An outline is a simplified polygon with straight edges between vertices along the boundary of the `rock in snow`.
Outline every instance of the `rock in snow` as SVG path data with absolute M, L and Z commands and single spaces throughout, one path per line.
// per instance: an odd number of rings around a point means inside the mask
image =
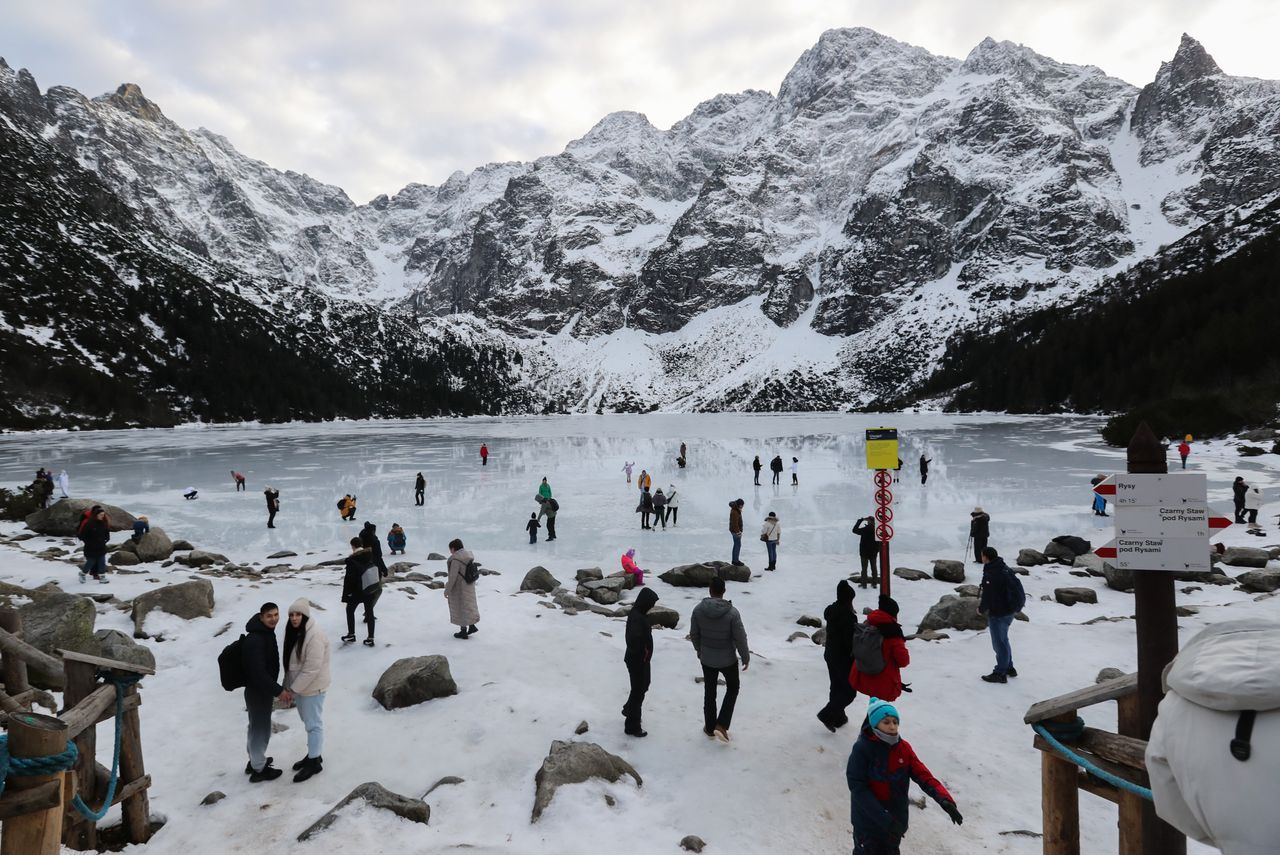
M 299 835 L 297 841 L 302 842 L 307 841 L 333 824 L 341 810 L 357 798 L 363 800 L 375 808 L 387 810 L 409 821 L 425 824 L 429 822 L 430 808 L 424 801 L 407 797 L 388 790 L 377 782 L 366 782 L 358 786 L 324 815 Z
M 593 778 L 614 782 L 629 774 L 639 787 L 643 783 L 641 777 L 631 765 L 621 758 L 606 751 L 595 743 L 569 742 L 556 740 L 535 776 L 535 800 L 530 822 L 536 822 L 552 800 L 558 787 L 566 784 L 581 783 Z
M 452 676 L 447 658 L 439 654 L 399 659 L 381 675 L 371 695 L 386 709 L 390 710 L 411 706 L 433 699 L 457 694 L 457 686 Z

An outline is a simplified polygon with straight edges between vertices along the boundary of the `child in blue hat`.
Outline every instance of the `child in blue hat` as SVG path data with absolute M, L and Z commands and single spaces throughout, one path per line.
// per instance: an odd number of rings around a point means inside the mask
M 870 700 L 860 736 L 853 747 L 847 764 L 846 775 L 851 795 L 851 818 L 854 835 L 853 855 L 899 855 L 899 845 L 908 828 L 908 789 L 912 779 L 941 806 L 955 824 L 961 824 L 963 819 L 951 795 L 918 758 L 909 744 L 899 736 L 900 715 L 893 704 L 874 697 Z

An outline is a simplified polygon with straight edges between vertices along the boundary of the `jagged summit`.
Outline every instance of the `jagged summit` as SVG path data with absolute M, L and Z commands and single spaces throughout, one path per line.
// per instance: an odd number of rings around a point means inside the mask
M 102 100 L 145 121 L 154 122 L 160 122 L 167 119 L 158 106 L 144 96 L 140 87 L 133 83 L 125 83 L 120 85 L 114 93 L 102 96 L 98 100 Z
M 1156 83 L 1166 88 L 1176 88 L 1203 78 L 1223 74 L 1222 70 L 1201 43 L 1184 32 L 1172 61 L 1162 64 L 1156 78 Z

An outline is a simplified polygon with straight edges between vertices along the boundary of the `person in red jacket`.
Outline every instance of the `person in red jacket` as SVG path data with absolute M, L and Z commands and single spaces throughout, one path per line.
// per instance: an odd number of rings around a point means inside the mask
M 1178 451 L 1181 458 L 1182 469 L 1186 469 L 1186 462 L 1191 450 L 1189 443 L 1184 439 L 1178 446 Z
M 482 443 L 480 450 L 480 455 L 482 462 L 482 466 L 487 465 L 487 459 L 489 455 L 487 444 Z
M 888 595 L 881 595 L 878 608 L 869 614 L 862 630 L 855 631 L 855 638 L 858 631 L 865 631 L 865 627 L 870 627 L 879 632 L 882 639 L 881 648 L 884 665 L 882 670 L 874 674 L 861 672 L 856 656 L 850 671 L 849 684 L 857 693 L 891 702 L 899 698 L 904 690 L 900 670 L 911 663 L 902 628 L 897 621 L 900 606 Z

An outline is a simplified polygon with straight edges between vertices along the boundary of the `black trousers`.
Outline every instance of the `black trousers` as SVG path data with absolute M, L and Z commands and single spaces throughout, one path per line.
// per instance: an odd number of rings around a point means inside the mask
M 666 505 L 655 509 L 654 518 L 655 524 L 661 524 L 664 529 L 666 527 L 667 511 Z
M 848 722 L 846 708 L 856 699 L 856 691 L 849 685 L 849 675 L 853 663 L 846 660 L 835 660 L 828 658 L 826 662 L 830 680 L 828 704 L 819 712 L 818 717 L 823 723 L 838 727 Z
M 781 471 L 774 471 L 773 473 L 772 484 L 777 485 L 780 483 Z
M 425 490 L 415 490 L 415 502 L 417 506 L 423 506 L 425 503 Z
M 988 536 L 973 537 L 975 561 L 980 562 L 981 558 L 982 550 L 985 549 L 988 543 Z
M 641 513 L 642 525 L 642 529 L 650 529 L 650 517 L 652 512 L 642 510 Z
M 556 539 L 555 517 L 551 516 L 548 516 L 546 522 L 547 540 Z
M 860 552 L 860 573 L 862 581 L 871 580 L 878 580 L 879 576 L 878 566 L 879 552 L 869 554 Z M 868 578 L 868 568 L 871 572 Z
M 703 665 L 702 669 L 704 677 L 704 731 L 710 734 L 718 724 L 727 730 L 730 726 L 740 685 L 738 668 L 736 664 L 723 668 L 716 668 Z M 726 684 L 726 692 L 718 713 L 716 709 L 718 676 L 724 676 Z
M 274 520 L 278 510 L 273 509 L 269 509 L 269 517 L 267 527 L 274 528 Z
M 758 470 L 754 470 L 754 485 L 760 485 L 759 476 L 760 478 L 760 470 L 756 469 Z
M 669 505 L 665 508 L 667 517 L 673 525 L 675 525 L 678 517 L 678 507 Z
M 623 712 L 626 718 L 625 723 L 625 731 L 630 732 L 641 730 L 642 710 L 643 702 L 651 681 L 651 667 L 649 662 L 632 663 L 628 661 L 627 666 L 630 685 L 630 692 L 623 708 Z
M 364 605 L 363 622 L 367 624 L 367 638 L 373 638 L 376 620 L 374 613 L 374 607 L 381 594 L 381 588 L 377 587 L 363 594 L 356 600 L 351 601 L 346 604 L 346 614 L 348 635 L 355 635 L 355 613 L 358 605 Z

